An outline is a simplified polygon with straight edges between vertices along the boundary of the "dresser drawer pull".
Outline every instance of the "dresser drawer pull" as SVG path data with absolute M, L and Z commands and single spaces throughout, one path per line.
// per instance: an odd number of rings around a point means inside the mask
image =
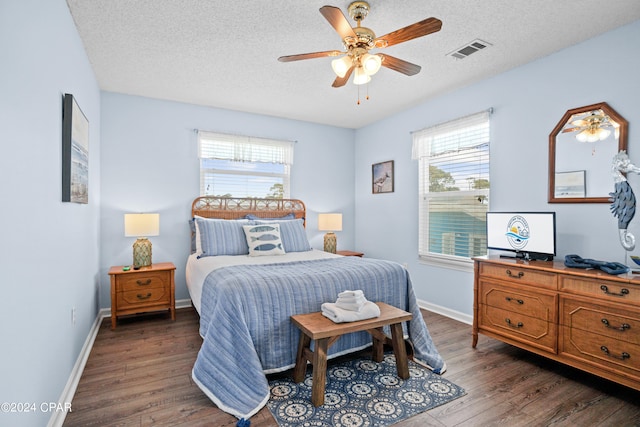
M 137 293 L 137 298 L 140 300 L 145 300 L 151 297 L 152 293 L 147 293 L 146 295 L 138 294 Z
M 506 318 L 505 321 L 507 324 L 509 326 L 513 328 L 520 328 L 524 326 L 522 322 L 518 322 L 517 324 L 513 323 L 512 322 L 509 318 Z
M 608 356 L 618 359 L 623 360 L 630 358 L 630 354 L 626 352 L 622 352 L 620 356 L 617 356 L 610 353 L 608 348 L 605 346 L 601 346 L 600 348 L 604 354 L 605 353 Z
M 524 276 L 524 272 L 521 271 L 517 273 L 517 275 L 514 274 L 510 271 L 512 270 L 507 269 L 506 272 L 507 275 L 512 278 L 516 278 L 519 279 L 523 277 Z
M 151 284 L 152 280 L 151 279 L 147 279 L 147 280 L 143 282 L 142 280 L 136 280 L 136 284 L 140 286 L 145 286 Z
M 605 294 L 613 296 L 623 297 L 629 294 L 629 290 L 625 288 L 622 288 L 620 293 L 615 293 L 609 292 L 608 287 L 605 285 L 601 285 L 600 288 Z
M 604 318 L 600 320 L 602 321 L 601 322 L 608 328 L 620 331 L 624 331 L 631 328 L 631 327 L 629 324 L 625 323 L 621 324 L 619 327 L 611 326 L 609 322 L 606 318 Z
M 512 301 L 516 302 L 521 305 L 525 303 L 524 302 L 522 299 L 516 299 L 507 296 L 505 298 L 507 302 L 512 302 Z

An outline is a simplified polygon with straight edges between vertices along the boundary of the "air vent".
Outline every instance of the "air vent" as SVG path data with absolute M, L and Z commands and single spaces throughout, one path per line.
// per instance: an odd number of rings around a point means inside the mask
M 476 39 L 460 48 L 453 51 L 446 55 L 451 56 L 457 59 L 461 59 L 465 58 L 474 53 L 487 47 L 491 46 L 491 44 L 480 39 Z

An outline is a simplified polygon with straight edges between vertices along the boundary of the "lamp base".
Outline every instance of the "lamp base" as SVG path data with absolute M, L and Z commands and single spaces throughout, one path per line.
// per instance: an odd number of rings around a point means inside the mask
M 133 261 L 134 269 L 137 269 L 141 267 L 150 266 L 152 263 L 152 245 L 150 241 L 145 237 L 141 237 L 136 240 L 133 244 Z
M 325 252 L 336 253 L 337 245 L 337 238 L 334 232 L 327 232 L 324 237 L 324 250 Z

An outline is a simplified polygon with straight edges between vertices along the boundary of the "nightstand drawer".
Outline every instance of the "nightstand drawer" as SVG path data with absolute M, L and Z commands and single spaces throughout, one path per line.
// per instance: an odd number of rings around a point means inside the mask
M 122 292 L 118 293 L 117 298 L 118 310 L 125 310 L 137 306 L 142 307 L 148 305 L 162 304 L 164 303 L 168 304 L 170 301 L 170 295 L 166 288 L 154 288 L 152 289 L 138 290 Z
M 118 278 L 117 285 L 117 292 L 134 291 L 144 290 L 154 288 L 164 288 L 168 286 L 170 282 L 170 271 L 160 271 L 158 272 L 148 272 L 132 275 L 122 276 Z

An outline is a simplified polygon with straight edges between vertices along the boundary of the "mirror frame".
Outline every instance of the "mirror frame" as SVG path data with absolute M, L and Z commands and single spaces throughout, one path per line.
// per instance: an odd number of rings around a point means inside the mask
M 618 151 L 627 150 L 627 144 L 628 122 L 605 102 L 593 104 L 568 110 L 555 127 L 549 136 L 549 162 L 548 181 L 549 185 L 548 190 L 548 203 L 610 203 L 609 196 L 599 197 L 555 198 L 555 174 L 556 152 L 556 138 L 568 121 L 573 115 L 595 110 L 602 109 L 604 113 L 611 117 L 615 121 L 620 124 L 619 132 Z M 614 182 L 612 178 L 612 191 Z

